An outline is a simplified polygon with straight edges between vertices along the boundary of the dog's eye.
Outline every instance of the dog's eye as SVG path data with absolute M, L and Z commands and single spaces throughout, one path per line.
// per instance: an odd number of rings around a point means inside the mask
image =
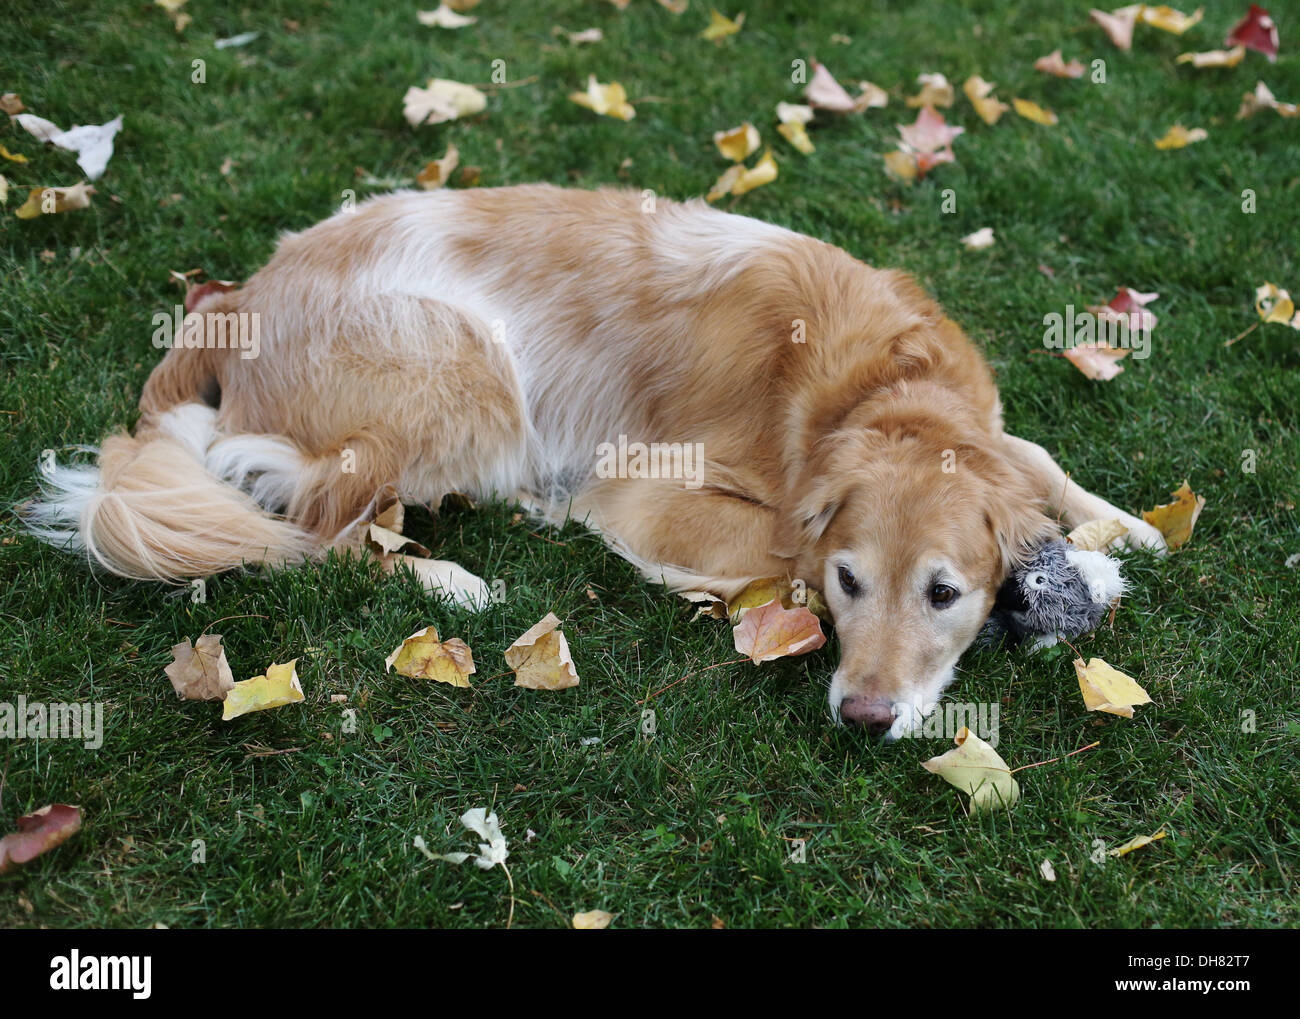
M 931 604 L 937 608 L 946 608 L 956 600 L 959 594 L 954 588 L 945 584 L 935 584 L 930 588 L 929 595 Z
M 851 570 L 844 566 L 838 567 L 838 578 L 841 586 L 847 595 L 854 596 L 859 592 L 858 584 Z

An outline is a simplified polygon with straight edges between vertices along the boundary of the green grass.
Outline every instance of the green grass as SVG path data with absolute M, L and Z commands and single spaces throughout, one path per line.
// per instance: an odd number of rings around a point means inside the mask
M 723 168 L 710 133 L 752 119 L 775 146 L 781 178 L 741 199 L 736 209 L 834 242 L 871 263 L 909 268 L 981 345 L 999 375 L 1009 429 L 1044 443 L 1083 483 L 1129 509 L 1151 506 L 1186 477 L 1209 501 L 1192 542 L 1166 560 L 1130 558 L 1133 596 L 1082 648 L 1137 677 L 1156 700 L 1131 721 L 1085 712 L 1067 654 L 969 653 L 952 697 L 1001 703 L 1001 754 L 1014 766 L 1057 757 L 1099 739 L 1098 749 L 1022 773 L 1023 801 L 1011 812 L 966 818 L 961 795 L 919 767 L 944 744 L 914 739 L 883 748 L 828 724 L 823 697 L 837 649 L 760 667 L 733 665 L 698 674 L 654 700 L 658 735 L 641 738 L 639 699 L 693 670 L 734 657 L 726 625 L 692 622 L 686 604 L 647 585 L 578 526 L 543 532 L 505 506 L 416 517 L 408 529 L 440 554 L 508 585 L 506 602 L 473 617 L 353 563 L 212 578 L 204 605 L 168 588 L 93 575 L 4 522 L 0 559 L 0 700 L 104 701 L 105 745 L 95 752 L 64 740 L 9 742 L 3 821 L 54 800 L 82 804 L 87 823 L 74 841 L 0 880 L 0 926 L 503 926 L 509 906 L 503 874 L 426 862 L 410 845 L 420 833 L 436 853 L 470 847 L 455 818 L 467 808 L 494 803 L 511 844 L 517 926 L 550 926 L 593 907 L 617 913 L 616 926 L 1064 926 L 1296 926 L 1300 640 L 1296 477 L 1300 461 L 1300 333 L 1269 325 L 1224 348 L 1254 321 L 1252 289 L 1266 279 L 1299 292 L 1300 120 L 1233 119 L 1240 97 L 1262 77 L 1282 100 L 1300 101 L 1300 19 L 1275 4 L 1284 49 L 1276 66 L 1251 53 L 1238 69 L 1194 72 L 1173 62 L 1180 51 L 1216 48 L 1246 4 L 1210 0 L 1205 21 L 1182 38 L 1140 27 L 1132 54 L 1115 51 L 1078 4 L 745 0 L 745 30 L 716 48 L 698 39 L 707 3 L 678 18 L 646 0 L 621 13 L 602 2 L 481 4 L 477 26 L 452 33 L 416 26 L 417 6 L 347 0 L 190 5 L 196 20 L 181 38 L 148 2 L 14 3 L 7 7 L 6 90 L 61 126 L 127 117 L 92 209 L 20 223 L 11 213 L 28 186 L 75 182 L 74 158 L 6 127 L 0 140 L 32 161 L 3 166 L 12 194 L 0 220 L 3 452 L 0 489 L 9 506 L 32 495 L 40 450 L 97 439 L 134 421 L 137 395 L 155 359 L 150 316 L 178 299 L 167 269 L 246 279 L 270 254 L 278 234 L 326 217 L 365 172 L 409 177 L 453 140 L 487 186 L 542 180 L 579 187 L 619 183 L 681 199 L 703 193 Z M 988 129 L 959 98 L 957 160 L 912 189 L 890 182 L 880 166 L 917 73 L 937 69 L 958 84 L 973 72 L 1058 111 L 1054 129 L 1009 116 Z M 1106 300 L 1118 284 L 1161 292 L 1152 356 L 1101 385 L 1040 352 L 1044 314 Z M 210 627 L 222 633 L 239 680 L 297 656 L 306 702 L 223 724 L 217 705 L 177 701 L 162 673 L 172 643 Z M 892 90 L 889 109 L 817 122 L 813 157 L 797 156 L 771 129 L 775 102 L 798 99 L 789 62 L 815 54 L 846 84 L 866 77 Z M 505 677 L 501 650 L 548 610 L 563 617 L 583 684 L 559 695 L 518 690 Z M 480 681 L 467 693 L 384 675 L 382 659 L 408 633 L 431 622 L 475 648 Z M 433 75 L 487 83 L 495 58 L 521 86 L 496 91 L 483 116 L 414 131 L 401 119 L 401 93 Z M 565 99 L 591 72 L 645 98 L 631 124 L 594 116 Z M 1106 85 L 1048 79 L 1031 62 L 1056 47 L 1107 66 Z M 1165 827 L 1169 839 L 1098 866 L 1093 849 Z M 1208 142 L 1165 154 L 1150 144 L 1175 122 L 1209 129 Z M 604 43 L 575 49 L 553 37 L 552 26 L 604 28 Z M 991 252 L 965 253 L 957 238 L 989 224 L 999 237 Z M 211 41 L 251 29 L 263 34 L 247 48 L 216 51 Z M 807 839 L 807 863 L 789 862 L 791 839 Z M 207 84 L 190 84 L 193 59 L 206 59 Z M 1258 213 L 1242 214 L 1243 189 L 1256 191 Z M 206 840 L 206 863 L 191 863 L 193 839 Z

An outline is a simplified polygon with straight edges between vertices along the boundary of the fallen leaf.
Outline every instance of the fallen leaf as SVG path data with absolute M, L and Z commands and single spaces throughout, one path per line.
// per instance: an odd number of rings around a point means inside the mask
M 1049 54 L 1037 59 L 1033 65 L 1036 70 L 1058 77 L 1076 79 L 1082 77 L 1085 71 L 1084 64 L 1075 58 L 1065 63 L 1061 49 L 1056 49 Z
M 621 84 L 614 82 L 606 85 L 598 82 L 595 75 L 590 75 L 586 91 L 570 93 L 570 100 L 599 114 L 630 122 L 635 116 L 635 109 L 627 100 L 626 92 Z
M 982 120 L 989 125 L 994 125 L 1010 107 L 991 95 L 995 85 L 979 76 L 971 76 L 963 85 L 963 91 Z
M 1054 882 L 1058 879 L 1053 866 L 1049 860 L 1045 859 L 1040 864 L 1039 869 L 1040 873 L 1044 880 L 1050 882 Z
M 112 120 L 100 125 L 76 125 L 64 131 L 48 120 L 29 114 L 20 114 L 12 119 L 39 140 L 77 154 L 77 162 L 89 180 L 94 181 L 101 177 L 113 152 L 114 137 L 122 129 L 123 119 L 121 114 Z
M 180 9 L 186 4 L 188 0 L 155 0 L 155 5 L 163 9 L 169 16 L 177 33 L 182 32 L 192 21 L 192 17 Z
M 1277 26 L 1267 10 L 1252 3 L 1247 13 L 1233 28 L 1225 38 L 1225 46 L 1241 45 L 1261 53 L 1271 62 L 1276 61 L 1279 44 L 1279 36 Z
M 1086 551 L 1097 551 L 1104 552 L 1119 539 L 1128 534 L 1128 528 L 1117 519 L 1096 519 L 1085 523 L 1066 534 L 1066 541 L 1070 542 L 1075 548 Z
M 6 178 L 2 175 L 0 175 L 0 206 L 7 204 L 9 184 Z
M 1055 113 L 1030 101 L 1013 97 L 1012 103 L 1016 113 L 1022 117 L 1036 123 L 1047 126 L 1057 125 L 1059 119 Z
M 442 158 L 430 161 L 415 178 L 418 185 L 425 190 L 434 190 L 445 185 L 451 174 L 457 167 L 459 163 L 459 152 L 455 145 L 449 143 L 447 150 Z
M 515 685 L 531 689 L 560 690 L 578 685 L 579 681 L 565 635 L 558 628 L 561 621 L 552 613 L 548 613 L 542 620 L 527 631 L 505 651 L 505 660 L 516 676 Z
M 1103 306 L 1088 306 L 1087 310 L 1101 319 L 1123 322 L 1130 331 L 1151 331 L 1156 325 L 1159 319 L 1144 306 L 1160 298 L 1157 292 L 1144 293 L 1122 286 L 1108 304 Z
M 792 121 L 778 124 L 777 131 L 789 144 L 804 155 L 811 155 L 816 149 L 807 133 L 805 124 L 798 121 Z
M 14 867 L 24 864 L 65 842 L 81 829 L 82 815 L 79 806 L 64 804 L 52 804 L 41 808 L 30 814 L 17 818 L 17 831 L 0 838 L 0 875 Z
M 403 97 L 403 110 L 405 118 L 411 126 L 441 123 L 480 112 L 486 108 L 487 96 L 473 86 L 451 80 L 433 78 L 425 88 L 411 86 Z
M 906 105 L 914 108 L 928 106 L 948 108 L 953 104 L 955 96 L 953 87 L 942 73 L 922 73 L 917 80 L 922 89 L 915 95 L 905 99 Z
M 915 122 L 909 125 L 898 125 L 898 130 L 906 149 L 921 154 L 935 154 L 941 150 L 946 151 L 951 157 L 951 143 L 966 130 L 962 127 L 948 125 L 943 116 L 933 106 L 926 106 L 920 112 Z
M 679 15 L 685 12 L 688 8 L 689 4 L 689 0 L 657 0 L 660 6 L 674 14 Z
M 966 249 L 973 251 L 983 250 L 991 247 L 995 244 L 994 230 L 990 227 L 984 227 L 962 238 L 961 242 Z
M 576 32 L 566 33 L 567 38 L 571 45 L 592 44 L 600 42 L 604 39 L 603 32 L 600 28 L 593 27 Z
M 1300 330 L 1300 315 L 1288 291 L 1266 281 L 1262 286 L 1257 288 L 1255 294 L 1255 308 L 1263 322 L 1287 325 Z
M 16 115 L 24 111 L 25 107 L 18 93 L 4 93 L 0 98 L 0 112 L 11 116 Z
M 476 673 L 471 650 L 459 637 L 442 642 L 435 627 L 431 625 L 407 638 L 385 659 L 385 672 L 394 669 L 400 676 L 429 679 L 460 688 L 470 688 L 469 675 Z
M 296 671 L 296 658 L 287 663 L 270 665 L 266 673 L 235 684 L 225 697 L 222 720 L 226 721 L 249 713 L 273 708 L 303 701 L 304 697 Z
M 797 585 L 786 576 L 755 579 L 727 603 L 724 615 L 730 618 L 733 625 L 743 621 L 747 612 L 777 599 L 784 608 L 792 610 L 802 606 L 822 618 L 830 621 L 829 609 L 819 592 L 802 584 Z
M 886 172 L 892 177 L 903 182 L 910 183 L 918 177 L 918 167 L 915 154 L 901 150 L 895 150 L 887 153 L 883 156 Z
M 594 910 L 575 914 L 572 921 L 573 929 L 606 929 L 614 918 L 612 914 L 603 910 Z
M 1164 136 L 1154 142 L 1156 148 L 1162 150 L 1171 150 L 1183 148 L 1190 144 L 1205 140 L 1208 136 L 1208 132 L 1202 128 L 1185 129 L 1181 124 L 1176 124 L 1168 130 Z
M 1177 64 L 1191 63 L 1194 68 L 1231 68 L 1237 66 L 1244 58 L 1246 50 L 1244 46 L 1238 45 L 1229 50 L 1215 50 L 1200 52 L 1184 52 L 1175 59 Z
M 859 82 L 860 94 L 855 99 L 843 88 L 824 65 L 813 59 L 813 76 L 805 87 L 804 96 L 810 106 L 834 112 L 847 113 L 861 112 L 869 108 L 881 108 L 887 105 L 888 95 L 884 90 L 868 81 Z
M 179 697 L 198 700 L 223 700 L 235 684 L 219 634 L 202 634 L 193 646 L 188 638 L 170 648 L 173 660 L 164 670 Z
M 972 814 L 998 806 L 1012 807 L 1020 797 L 1019 785 L 1012 775 L 1008 766 L 990 745 L 964 727 L 955 736 L 956 746 L 943 754 L 923 762 L 922 767 L 971 796 L 970 809 Z
M 1131 50 L 1133 33 L 1144 4 L 1136 4 L 1120 8 L 1110 13 L 1094 9 L 1090 10 L 1090 20 L 1099 25 L 1113 44 L 1119 49 L 1126 52 Z
M 1294 103 L 1281 103 L 1274 96 L 1271 91 L 1261 80 L 1256 86 L 1254 92 L 1244 94 L 1242 104 L 1237 113 L 1236 119 L 1244 119 L 1263 109 L 1272 109 L 1283 117 L 1289 118 L 1297 116 L 1300 111 L 1300 106 Z
M 1112 667 L 1101 658 L 1092 658 L 1085 664 L 1081 657 L 1073 661 L 1086 709 L 1132 718 L 1135 706 L 1153 702 L 1146 691 L 1130 677 Z
M 1116 848 L 1108 851 L 1107 855 L 1114 857 L 1120 857 L 1151 843 L 1166 837 L 1167 833 L 1162 829 L 1149 836 L 1139 836 Z
M 809 124 L 814 118 L 815 112 L 811 106 L 782 102 L 778 102 L 776 109 L 777 118 L 780 123 L 794 123 Z
M 1143 511 L 1142 516 L 1145 521 L 1160 530 L 1171 552 L 1189 541 L 1197 520 L 1206 503 L 1206 498 L 1194 494 L 1185 480 L 1181 486 L 1170 494 L 1174 496 L 1175 502 L 1159 505 L 1148 511 Z
M 747 122 L 740 126 L 729 130 L 716 132 L 713 136 L 714 144 L 722 155 L 733 162 L 741 162 L 758 149 L 761 143 L 759 132 L 751 123 Z
M 9 161 L 19 164 L 26 164 L 28 161 L 28 157 L 20 153 L 12 153 L 4 145 L 0 145 L 0 156 Z
M 1143 23 L 1159 29 L 1179 35 L 1202 20 L 1205 10 L 1199 7 L 1191 16 L 1166 5 L 1153 6 L 1142 5 L 1140 16 Z
M 733 643 L 737 652 L 749 656 L 754 664 L 811 652 L 823 646 L 826 640 L 817 617 L 804 606 L 786 610 L 776 598 L 769 602 L 748 611 L 741 622 L 733 629 Z
M 446 29 L 454 29 L 464 27 L 475 23 L 477 19 L 473 17 L 468 17 L 458 13 L 444 2 L 436 9 L 432 11 L 418 11 L 416 15 L 418 22 L 422 25 L 430 27 L 438 27 Z
M 706 197 L 706 200 L 712 202 L 728 194 L 739 196 L 776 179 L 778 175 L 778 167 L 769 148 L 753 167 L 747 168 L 740 164 L 733 165 L 718 179 Z
M 1127 356 L 1130 352 L 1128 348 L 1113 348 L 1104 343 L 1078 344 L 1064 351 L 1063 356 L 1088 378 L 1097 381 L 1108 381 L 1122 372 L 1123 368 L 1117 362 Z
M 693 619 L 698 619 L 705 616 L 717 619 L 728 619 L 727 606 L 725 600 L 718 597 L 709 592 L 697 590 L 693 591 L 677 591 L 678 596 L 690 602 L 699 606 Z
M 96 193 L 96 189 L 84 182 L 66 188 L 58 187 L 48 188 L 38 187 L 31 190 L 25 203 L 14 212 L 19 219 L 33 219 L 42 215 L 55 214 L 86 208 L 90 203 L 90 196 Z
M 434 854 L 429 851 L 423 838 L 417 835 L 413 841 L 414 846 L 430 860 L 438 860 L 459 864 L 472 859 L 476 866 L 485 870 L 504 864 L 509 855 L 507 842 L 500 828 L 499 820 L 495 812 L 488 813 L 486 808 L 474 808 L 461 815 L 460 822 L 468 830 L 487 841 L 479 844 L 479 854 L 462 853 Z
M 709 24 L 699 36 L 703 39 L 716 42 L 740 31 L 745 19 L 745 13 L 738 14 L 734 20 L 727 18 L 716 9 L 712 9 Z

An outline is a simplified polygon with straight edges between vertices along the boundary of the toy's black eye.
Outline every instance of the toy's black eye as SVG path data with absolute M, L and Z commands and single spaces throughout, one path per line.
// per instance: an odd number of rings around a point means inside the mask
M 1035 588 L 1041 588 L 1047 585 L 1047 577 L 1045 573 L 1040 571 L 1036 571 L 1026 575 L 1025 581 L 1028 586 Z
M 929 592 L 929 598 L 932 605 L 937 608 L 944 608 L 948 607 L 959 597 L 959 593 L 949 585 L 939 583 L 932 586 Z
M 856 596 L 859 591 L 858 583 L 851 570 L 845 566 L 838 566 L 838 576 L 839 582 L 844 592 L 850 596 Z

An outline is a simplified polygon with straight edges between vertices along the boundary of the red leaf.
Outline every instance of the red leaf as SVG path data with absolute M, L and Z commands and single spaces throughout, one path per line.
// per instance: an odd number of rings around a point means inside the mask
M 74 805 L 54 804 L 41 808 L 34 813 L 18 818 L 16 832 L 9 834 L 0 839 L 0 873 L 27 862 L 58 846 L 80 830 L 82 818 L 80 808 Z

